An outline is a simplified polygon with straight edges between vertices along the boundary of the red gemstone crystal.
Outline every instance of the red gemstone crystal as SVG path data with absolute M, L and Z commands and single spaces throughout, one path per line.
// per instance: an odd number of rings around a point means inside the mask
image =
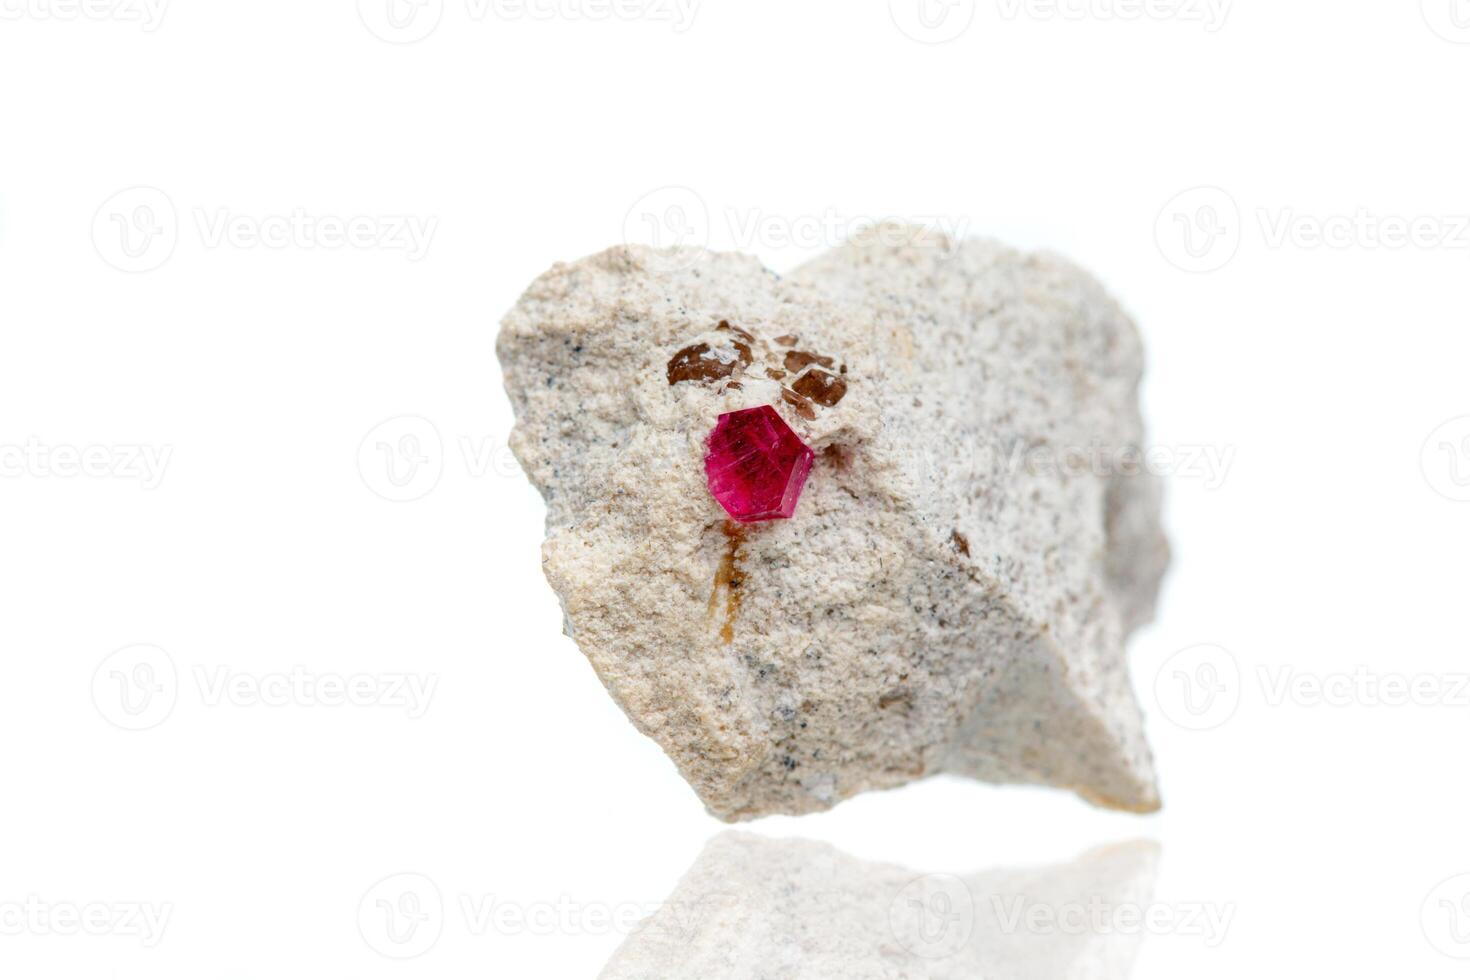
M 735 521 L 747 523 L 792 517 L 813 461 L 814 453 L 788 426 L 771 405 L 722 414 L 709 439 L 705 464 L 708 486 L 712 495 Z

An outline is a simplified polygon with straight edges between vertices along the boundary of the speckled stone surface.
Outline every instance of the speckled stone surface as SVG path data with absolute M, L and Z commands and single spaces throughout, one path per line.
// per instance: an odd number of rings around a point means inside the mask
M 602 980 L 969 980 L 1121 980 L 1130 974 L 1143 931 L 1120 929 L 1107 915 L 1095 922 L 1080 916 L 1084 909 L 1115 911 L 1146 908 L 1151 901 L 1158 856 L 1157 844 L 1134 842 L 1099 848 L 1063 865 L 1025 869 L 1000 869 L 965 875 L 931 874 L 857 860 L 825 844 L 727 832 L 711 842 L 668 899 L 627 938 L 600 975 Z
M 1154 771 L 1126 670 L 1124 639 L 1150 617 L 1166 558 L 1156 480 L 1132 467 L 1098 464 L 1143 441 L 1136 396 L 1143 356 L 1134 325 L 1092 278 L 1056 256 L 1023 254 L 987 240 L 952 241 L 915 232 L 898 245 L 891 230 L 852 241 L 782 278 L 745 255 L 623 246 L 553 269 L 535 281 L 504 320 L 497 348 L 517 420 L 510 444 L 548 505 L 543 567 L 565 610 L 566 628 L 631 721 L 663 747 L 712 813 L 728 820 L 821 810 L 864 790 L 891 787 L 938 772 L 1068 788 L 1101 805 L 1146 813 L 1159 807 Z M 730 523 L 705 486 L 704 444 L 720 413 L 771 404 L 817 456 L 793 518 L 743 527 Z

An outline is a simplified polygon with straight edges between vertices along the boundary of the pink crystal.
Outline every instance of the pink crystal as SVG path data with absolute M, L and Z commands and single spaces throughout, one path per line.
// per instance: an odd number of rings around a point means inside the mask
M 788 426 L 770 405 L 722 414 L 709 438 L 705 464 L 708 486 L 712 495 L 735 522 L 748 523 L 792 517 L 814 458 L 814 453 Z

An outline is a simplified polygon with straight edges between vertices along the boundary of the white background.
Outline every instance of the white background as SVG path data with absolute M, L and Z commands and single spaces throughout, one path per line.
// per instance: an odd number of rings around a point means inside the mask
M 499 317 L 544 268 L 630 238 L 708 241 L 789 269 L 872 217 L 907 215 L 1066 254 L 1098 273 L 1137 318 L 1150 352 L 1145 413 L 1172 475 L 1166 515 L 1176 552 L 1156 621 L 1130 652 L 1162 778 L 1166 810 L 1147 820 L 1096 811 L 1062 793 L 937 780 L 851 801 L 824 815 L 757 822 L 755 833 L 826 840 L 853 856 L 942 873 L 1064 861 L 1095 845 L 1141 837 L 1163 847 L 1155 901 L 1231 909 L 1222 943 L 1175 933 L 1144 941 L 1133 977 L 1464 976 L 1470 945 L 1449 928 L 1470 871 L 1465 555 L 1470 544 L 1470 336 L 1467 327 L 1470 7 L 1462 0 L 1318 3 L 1153 1 L 1146 7 L 985 0 L 918 4 L 706 0 L 693 8 L 644 2 L 601 18 L 567 0 L 521 8 L 432 1 L 393 27 L 381 2 L 127 3 L 0 0 L 0 607 L 5 611 L 0 709 L 6 793 L 0 816 L 0 974 L 41 978 L 593 977 L 625 936 L 553 913 L 549 929 L 477 928 L 462 903 L 616 910 L 658 904 L 720 828 L 654 745 L 628 725 L 569 639 L 539 568 L 542 505 L 503 448 L 511 421 L 492 347 Z M 399 872 L 426 875 L 445 902 L 412 961 L 372 932 L 373 884 Z M 294 671 L 318 682 L 366 676 L 365 705 L 275 686 Z M 129 902 L 167 911 L 160 942 L 110 918 Z M 65 908 L 103 902 L 102 935 L 65 935 Z M 393 686 L 408 674 L 433 688 L 426 704 L 405 704 Z M 1185 701 L 1183 678 L 1212 682 L 1213 702 Z M 1414 704 L 1391 703 L 1394 680 L 1419 684 Z M 1230 463 L 1214 473 L 1186 461 L 1206 449 Z M 51 927 L 24 912 L 38 904 L 63 916 Z

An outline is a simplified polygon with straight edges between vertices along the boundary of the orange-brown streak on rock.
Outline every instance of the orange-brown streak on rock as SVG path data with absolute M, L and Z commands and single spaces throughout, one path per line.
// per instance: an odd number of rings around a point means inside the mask
M 719 634 L 721 638 L 727 645 L 733 641 L 734 622 L 739 610 L 744 575 L 739 567 L 740 549 L 745 540 L 745 529 L 735 521 L 727 520 L 723 523 L 722 530 L 726 538 L 726 550 L 717 569 L 708 606 L 708 614 L 713 618 L 718 610 L 718 600 L 722 587 L 726 593 L 725 618 Z

